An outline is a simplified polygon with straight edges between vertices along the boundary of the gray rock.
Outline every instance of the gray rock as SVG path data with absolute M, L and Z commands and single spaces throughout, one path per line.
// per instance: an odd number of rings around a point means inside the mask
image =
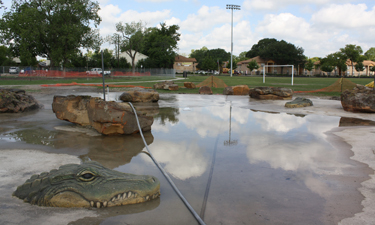
M 298 108 L 310 106 L 313 106 L 313 102 L 309 99 L 304 98 L 300 97 L 295 98 L 293 101 L 290 102 L 287 102 L 285 105 L 285 107 L 290 108 Z

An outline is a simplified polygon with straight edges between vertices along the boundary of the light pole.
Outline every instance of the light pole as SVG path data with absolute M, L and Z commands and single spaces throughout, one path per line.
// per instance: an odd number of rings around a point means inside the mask
M 240 10 L 240 6 L 239 5 L 235 5 L 227 4 L 226 7 L 226 9 L 231 9 L 231 68 L 230 75 L 232 78 L 233 72 L 233 61 L 232 63 L 233 59 L 233 10 Z

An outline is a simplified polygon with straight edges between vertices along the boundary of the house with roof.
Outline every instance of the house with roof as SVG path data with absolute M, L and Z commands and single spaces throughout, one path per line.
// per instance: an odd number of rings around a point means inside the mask
M 292 72 L 292 68 L 290 67 L 277 67 L 278 64 L 274 61 L 272 60 L 268 60 L 264 59 L 259 56 L 257 56 L 250 59 L 245 60 L 237 63 L 237 70 L 242 72 L 242 74 L 250 74 L 250 72 L 252 72 L 251 74 L 261 74 L 263 70 L 263 66 L 276 66 L 274 67 L 266 67 L 265 69 L 265 73 L 272 74 L 282 74 L 280 73 L 287 74 L 291 74 Z M 258 63 L 259 67 L 257 70 L 252 71 L 249 70 L 248 65 L 252 60 L 254 60 Z M 296 71 L 299 71 L 299 68 L 295 68 Z
M 352 73 L 354 70 L 354 76 L 367 76 L 374 75 L 374 72 L 370 71 L 370 70 L 374 65 L 375 67 L 375 62 L 370 60 L 364 60 L 363 63 L 364 67 L 364 71 L 359 72 L 357 71 L 356 71 L 355 67 L 357 63 L 354 63 L 354 67 L 352 67 L 351 59 L 350 61 L 349 58 L 346 62 L 347 67 L 347 71 L 345 73 L 346 76 L 352 76 L 353 73 Z M 314 63 L 315 67 L 312 72 L 314 74 L 330 75 L 334 75 L 339 74 L 339 70 L 335 68 L 335 69 L 328 74 L 320 69 L 320 61 L 318 61 Z
M 181 73 L 185 71 L 190 72 L 194 72 L 196 71 L 197 61 L 195 58 L 188 58 L 181 55 L 177 55 L 175 58 L 175 63 L 174 61 L 173 69 L 175 69 L 176 73 Z

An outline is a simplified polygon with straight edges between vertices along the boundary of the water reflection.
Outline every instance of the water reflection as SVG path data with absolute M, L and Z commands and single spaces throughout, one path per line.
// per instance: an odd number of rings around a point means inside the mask
M 80 158 L 84 161 L 92 160 L 100 163 L 104 166 L 112 169 L 128 163 L 130 162 L 132 158 L 139 154 L 144 149 L 144 143 L 140 135 L 115 136 L 89 135 L 86 134 L 92 132 L 92 130 L 88 128 L 83 128 L 79 126 L 71 125 L 51 131 L 40 127 L 33 129 L 24 129 L 11 132 L 7 132 L 0 136 L 0 140 L 10 141 L 15 142 L 19 141 L 26 142 L 27 144 L 48 146 L 52 148 L 52 151 L 59 150 L 69 154 L 80 155 Z M 153 142 L 154 138 L 151 132 L 147 132 L 143 134 L 148 145 Z
M 246 98 L 233 99 L 217 96 L 175 95 L 164 95 L 158 104 L 143 104 L 135 105 L 138 111 L 154 116 L 155 120 L 151 132 L 145 133 L 146 142 L 156 159 L 171 176 L 180 190 L 198 213 L 205 207 L 205 222 L 209 224 L 335 224 L 343 218 L 348 217 L 360 210 L 361 197 L 357 190 L 358 185 L 368 177 L 363 171 L 363 165 L 349 159 L 350 152 L 327 141 L 328 134 L 334 128 L 351 124 L 372 125 L 372 121 L 355 121 L 345 118 L 311 115 L 295 115 L 254 111 L 247 109 L 240 102 L 250 104 Z M 46 113 L 40 114 L 7 123 L 6 128 L 0 128 L 0 138 L 0 144 L 7 141 L 22 142 L 37 146 L 48 146 L 48 151 L 76 155 L 84 161 L 95 160 L 107 167 L 125 172 L 154 175 L 161 180 L 161 199 L 148 205 L 138 205 L 98 212 L 98 218 L 88 218 L 74 222 L 76 224 L 118 224 L 124 221 L 134 224 L 188 224 L 194 223 L 186 209 L 176 196 L 169 185 L 146 154 L 139 154 L 145 149 L 140 135 L 120 136 L 96 136 L 64 121 L 60 121 Z M 235 145 L 225 145 L 227 141 L 236 141 Z M 208 192 L 206 204 L 201 203 Z M 349 205 L 355 210 L 349 211 L 345 207 Z M 116 99 L 116 95 L 111 93 L 110 97 Z M 358 200 L 353 204 L 353 198 Z

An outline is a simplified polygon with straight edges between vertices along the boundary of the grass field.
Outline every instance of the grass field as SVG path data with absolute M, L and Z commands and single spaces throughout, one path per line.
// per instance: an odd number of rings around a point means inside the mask
M 223 80 L 225 84 L 229 86 L 242 85 L 248 85 L 250 88 L 263 86 L 282 87 L 290 88 L 296 91 L 312 91 L 327 87 L 336 82 L 340 78 L 295 77 L 293 87 L 291 84 L 291 77 L 266 77 L 264 84 L 263 81 L 263 77 L 259 76 L 232 76 L 234 77 L 226 76 L 216 76 Z M 78 83 L 95 83 L 102 84 L 102 78 L 88 78 L 66 79 L 57 78 L 55 79 L 15 79 L 11 80 L 0 77 L 0 85 L 29 85 L 46 84 L 69 83 L 75 82 Z M 162 80 L 171 79 L 167 77 L 135 77 L 115 78 L 105 77 L 105 83 L 129 85 L 148 87 L 152 88 L 154 84 Z M 208 78 L 210 76 L 196 76 L 188 75 L 187 78 L 173 81 L 180 86 L 179 91 L 159 90 L 157 91 L 161 93 L 176 93 L 197 94 L 199 89 L 185 89 L 183 83 L 186 82 L 191 82 L 198 84 Z M 365 85 L 373 81 L 373 78 L 345 78 L 357 84 Z M 317 92 L 308 94 L 313 95 L 317 95 L 336 96 L 340 95 L 340 92 Z M 212 88 L 214 94 L 222 94 L 224 88 L 216 88 Z M 182 76 L 177 76 L 177 78 L 182 78 Z

